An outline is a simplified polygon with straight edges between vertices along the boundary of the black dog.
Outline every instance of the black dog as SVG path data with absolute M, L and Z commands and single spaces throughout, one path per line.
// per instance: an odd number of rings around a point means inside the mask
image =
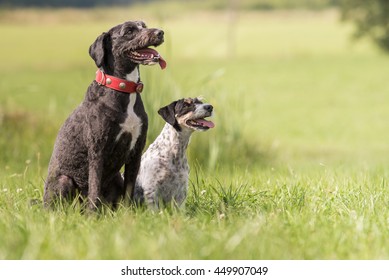
M 96 80 L 92 82 L 87 91 L 83 102 L 67 119 L 58 134 L 49 166 L 44 195 L 44 202 L 46 206 L 51 206 L 56 198 L 63 197 L 72 199 L 78 193 L 88 198 L 88 208 L 94 209 L 102 203 L 116 205 L 119 200 L 127 194 L 132 199 L 135 181 L 139 169 L 142 151 L 146 141 L 148 122 L 140 94 L 143 88 L 139 74 L 139 64 L 148 65 L 159 63 L 162 69 L 166 67 L 166 63 L 156 50 L 147 47 L 161 45 L 164 40 L 164 32 L 158 29 L 147 28 L 144 22 L 138 21 L 133 22 L 129 21 L 114 27 L 107 32 L 100 35 L 90 47 L 89 54 L 94 60 L 98 68 Z M 125 164 L 124 183 L 120 173 L 120 169 Z

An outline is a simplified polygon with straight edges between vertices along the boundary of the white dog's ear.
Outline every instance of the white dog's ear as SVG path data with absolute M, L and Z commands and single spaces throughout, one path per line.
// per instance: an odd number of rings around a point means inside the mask
M 170 104 L 166 106 L 161 108 L 158 110 L 158 114 L 161 115 L 164 120 L 171 125 L 178 131 L 181 131 L 181 128 L 178 123 L 176 119 L 175 106 L 176 108 L 177 102 L 178 101 L 175 101 Z

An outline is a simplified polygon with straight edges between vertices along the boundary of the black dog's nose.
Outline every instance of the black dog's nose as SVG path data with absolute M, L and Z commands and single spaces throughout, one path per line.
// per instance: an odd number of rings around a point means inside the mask
M 164 35 L 164 31 L 162 30 L 156 29 L 155 33 L 158 39 L 163 39 Z
M 203 105 L 205 106 L 203 107 L 206 111 L 211 112 L 213 111 L 213 106 L 209 104 L 205 104 L 207 105 Z

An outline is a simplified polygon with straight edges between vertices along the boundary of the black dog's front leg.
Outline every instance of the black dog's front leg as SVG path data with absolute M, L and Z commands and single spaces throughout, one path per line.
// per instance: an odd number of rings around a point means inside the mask
M 91 106 L 87 120 L 88 120 L 88 128 L 86 131 L 86 137 L 85 141 L 88 147 L 88 206 L 89 210 L 95 210 L 101 206 L 103 197 L 102 196 L 104 165 L 106 158 L 104 157 L 106 152 L 108 139 L 106 131 L 110 124 L 107 119 L 102 116 L 97 117 L 98 113 L 103 110 L 98 107 Z
M 126 192 L 126 197 L 130 200 L 130 204 L 133 201 L 135 185 L 137 175 L 140 167 L 141 157 L 141 153 L 132 155 L 129 164 L 125 164 L 124 177 L 124 185 Z
M 88 193 L 88 208 L 91 210 L 95 210 L 100 207 L 101 203 L 101 195 L 102 181 L 103 163 L 101 155 L 97 153 L 92 152 L 89 156 L 89 169 L 88 188 L 89 186 Z
M 124 178 L 124 182 L 125 198 L 128 199 L 131 204 L 134 198 L 135 185 L 137 176 L 140 168 L 142 153 L 146 143 L 147 132 L 148 128 L 148 122 L 147 115 L 144 115 L 143 118 L 142 130 L 140 135 L 136 142 L 135 146 L 131 151 L 129 157 L 125 163 Z
M 126 194 L 126 198 L 129 199 L 130 203 L 133 202 L 135 186 L 137 176 L 140 168 L 142 152 L 146 143 L 147 128 L 148 124 L 146 119 L 143 124 L 142 131 L 141 135 L 136 144 L 134 148 L 131 152 L 128 160 L 125 165 L 124 176 L 124 187 Z

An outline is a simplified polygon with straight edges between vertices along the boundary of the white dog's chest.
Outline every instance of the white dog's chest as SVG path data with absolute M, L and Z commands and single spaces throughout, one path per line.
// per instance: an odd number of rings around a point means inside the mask
M 157 196 L 161 199 L 166 203 L 168 203 L 174 200 L 180 206 L 184 201 L 186 197 L 188 188 L 189 168 L 187 164 L 184 164 L 185 168 L 178 168 L 178 166 L 172 166 L 168 167 L 170 168 L 166 174 L 170 174 L 164 178 L 156 191 Z
M 183 155 L 177 158 L 173 157 L 172 154 L 173 149 L 164 148 L 157 140 L 147 151 L 142 157 L 141 166 L 137 180 L 138 184 L 143 188 L 145 199 L 148 205 L 157 205 L 159 200 L 161 200 L 166 203 L 174 201 L 179 205 L 183 203 L 186 197 L 187 193 L 189 177 L 189 166 L 186 157 Z M 168 151 L 165 153 L 161 153 L 161 150 Z

